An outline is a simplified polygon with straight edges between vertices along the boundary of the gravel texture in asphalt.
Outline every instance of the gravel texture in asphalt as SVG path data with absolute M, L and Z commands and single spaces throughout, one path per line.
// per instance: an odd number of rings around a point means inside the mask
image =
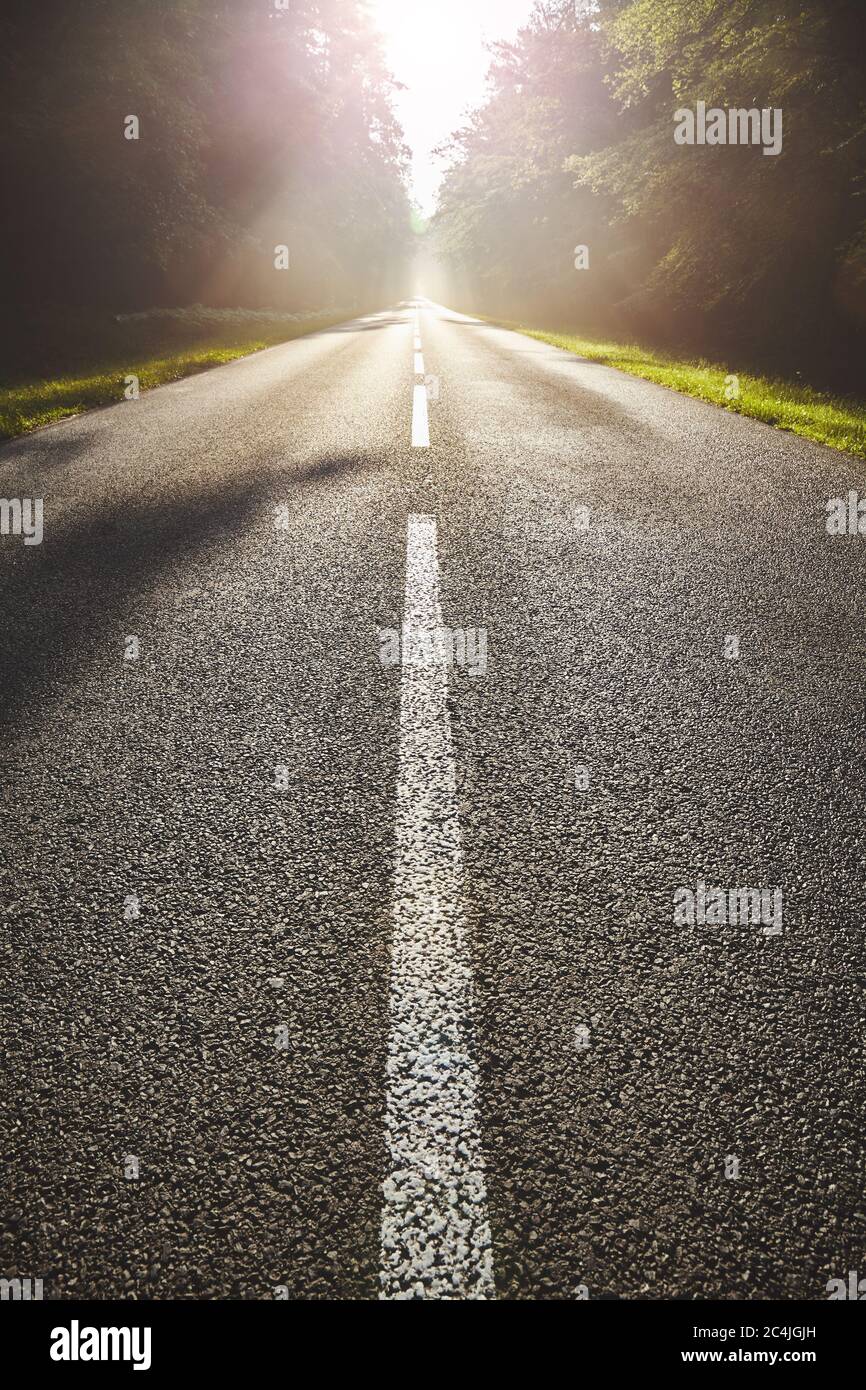
M 401 744 L 401 665 L 381 664 L 380 631 L 403 623 L 409 517 L 436 519 L 441 620 L 449 630 L 487 632 L 486 672 L 447 668 L 447 717 L 461 845 L 458 912 L 471 980 L 465 994 L 497 1297 L 826 1298 L 826 1282 L 863 1266 L 865 629 L 866 537 L 827 534 L 827 500 L 865 487 L 862 466 L 835 452 L 427 303 L 420 312 L 431 447 L 412 448 L 413 312 L 407 305 L 283 345 L 0 448 L 0 497 L 44 497 L 43 544 L 0 536 L 3 775 L 0 880 L 4 1069 L 0 1275 L 43 1278 L 46 1298 L 378 1298 L 384 1187 L 392 1167 L 386 1138 Z M 676 923 L 673 894 L 699 885 L 782 890 L 782 933 L 753 922 Z M 431 1270 L 425 1292 L 442 1296 L 441 1271 Z

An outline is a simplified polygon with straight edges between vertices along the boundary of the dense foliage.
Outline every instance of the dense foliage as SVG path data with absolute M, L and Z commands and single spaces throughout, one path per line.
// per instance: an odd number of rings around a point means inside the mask
M 0 227 L 0 281 L 6 306 L 57 304 L 118 311 L 194 302 L 296 310 L 365 301 L 386 302 L 402 289 L 404 264 L 412 241 L 402 138 L 390 106 L 391 85 L 361 0 L 249 0 L 41 0 L 5 0 L 0 13 L 0 149 L 5 214 Z M 289 247 L 289 271 L 274 269 L 277 245 Z M 124 136 L 130 114 L 141 122 L 137 141 Z
M 488 101 L 450 141 L 451 160 L 434 229 L 453 293 L 470 309 L 594 331 L 636 334 L 660 344 L 735 355 L 754 364 L 828 375 L 856 386 L 863 365 L 853 366 L 866 322 L 866 34 L 862 0 L 597 0 L 539 0 L 530 24 L 513 44 L 495 45 Z M 783 144 L 777 157 L 750 145 L 685 145 L 674 142 L 674 112 L 701 102 L 712 108 L 779 108 L 783 114 Z M 575 245 L 589 246 L 589 270 L 575 270 Z

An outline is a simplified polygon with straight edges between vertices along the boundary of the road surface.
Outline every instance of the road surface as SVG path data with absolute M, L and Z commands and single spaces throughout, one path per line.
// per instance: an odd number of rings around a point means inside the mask
M 333 328 L 39 432 L 0 449 L 0 496 L 45 498 L 43 544 L 2 536 L 3 789 L 0 874 L 6 1087 L 0 1275 L 43 1278 L 45 1298 L 826 1298 L 826 1282 L 863 1266 L 865 537 L 827 534 L 827 500 L 863 486 L 862 466 L 840 454 L 423 301 Z M 676 921 L 675 893 L 702 885 L 783 892 L 781 920 Z

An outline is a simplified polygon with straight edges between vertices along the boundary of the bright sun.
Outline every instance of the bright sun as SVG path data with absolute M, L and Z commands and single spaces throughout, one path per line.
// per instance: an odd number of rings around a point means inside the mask
M 407 89 L 396 94 L 395 105 L 413 155 L 413 194 L 425 213 L 432 211 L 440 174 L 431 152 L 459 126 L 466 111 L 482 100 L 489 59 L 484 42 L 512 37 L 533 9 L 533 0 L 437 0 L 434 6 L 426 0 L 368 0 L 371 15 L 384 40 L 386 56 L 393 75 Z

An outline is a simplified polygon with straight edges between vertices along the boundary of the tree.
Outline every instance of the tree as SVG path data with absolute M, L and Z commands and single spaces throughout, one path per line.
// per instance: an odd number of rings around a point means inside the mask
M 295 308 L 364 299 L 398 278 L 410 244 L 410 210 L 405 185 L 406 156 L 390 105 L 392 86 L 360 0 L 295 0 L 286 11 L 258 0 L 150 0 L 146 12 L 121 0 L 48 0 L 36 10 L 23 0 L 7 0 L 0 22 L 0 128 L 7 206 L 11 211 L 0 231 L 4 299 L 15 306 L 47 302 L 124 310 L 205 299 L 212 303 Z M 292 275 L 274 273 L 274 246 L 289 245 Z
M 658 343 L 737 356 L 746 363 L 789 369 L 833 355 L 832 371 L 838 378 L 866 317 L 866 209 L 863 204 L 866 101 L 864 32 L 859 0 L 599 0 L 590 7 L 546 0 L 513 45 L 499 45 L 493 55 L 490 98 L 449 144 L 452 160 L 435 223 L 439 251 L 471 307 L 581 328 L 640 334 Z M 753 148 L 682 146 L 673 141 L 675 110 L 701 102 L 722 108 L 781 108 L 784 144 L 777 158 Z M 568 251 L 575 241 L 589 246 L 590 273 L 575 271 Z

